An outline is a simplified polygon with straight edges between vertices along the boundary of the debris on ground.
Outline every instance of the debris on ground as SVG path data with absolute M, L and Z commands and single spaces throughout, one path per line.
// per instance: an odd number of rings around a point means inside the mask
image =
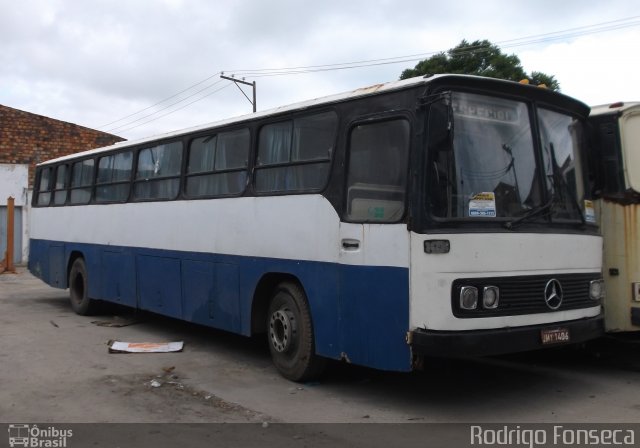
M 137 318 L 131 317 L 113 316 L 112 320 L 92 321 L 91 323 L 98 326 L 107 327 L 114 327 L 116 328 L 128 326 L 136 324 L 140 322 Z

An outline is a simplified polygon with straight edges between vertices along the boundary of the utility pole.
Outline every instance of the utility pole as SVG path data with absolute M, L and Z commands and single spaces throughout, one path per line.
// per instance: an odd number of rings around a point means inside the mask
M 225 76 L 222 74 L 219 76 L 223 79 L 229 80 L 233 82 L 252 105 L 253 107 L 253 112 L 255 113 L 257 109 L 256 96 L 256 83 L 254 80 L 252 83 L 244 81 L 244 78 L 241 80 L 234 78 L 233 75 L 231 77 Z M 253 100 L 250 99 L 238 84 L 239 83 L 247 85 L 252 86 L 253 92 Z

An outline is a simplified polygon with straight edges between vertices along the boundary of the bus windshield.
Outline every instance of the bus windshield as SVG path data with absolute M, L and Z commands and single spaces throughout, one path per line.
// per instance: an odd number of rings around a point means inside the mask
M 439 218 L 453 219 L 466 218 L 509 220 L 531 215 L 539 208 L 549 209 L 549 213 L 534 213 L 538 220 L 551 213 L 553 220 L 581 220 L 582 213 L 577 200 L 584 197 L 584 189 L 577 186 L 582 183 L 583 176 L 574 174 L 581 169 L 578 147 L 582 144 L 582 128 L 576 120 L 567 115 L 543 109 L 538 110 L 540 138 L 535 140 L 531 124 L 531 109 L 525 102 L 454 91 L 450 96 L 450 107 L 435 106 L 430 116 L 429 137 L 430 160 L 428 174 L 431 187 L 429 197 L 432 216 Z M 540 141 L 544 153 L 541 159 L 536 154 L 536 140 Z M 545 162 L 540 169 L 538 160 Z M 437 128 L 446 126 L 447 132 Z M 446 121 L 441 117 L 447 115 Z
M 552 219 L 557 220 L 582 220 L 582 212 L 578 200 L 585 200 L 585 194 L 582 157 L 582 148 L 584 144 L 584 128 L 581 122 L 568 115 L 539 108 L 538 113 L 545 169 L 544 171 L 548 196 L 553 198 Z

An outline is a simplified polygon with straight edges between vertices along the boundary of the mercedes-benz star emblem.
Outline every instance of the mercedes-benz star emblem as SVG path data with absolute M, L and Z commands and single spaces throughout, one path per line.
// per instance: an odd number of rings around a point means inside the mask
M 552 279 L 547 282 L 544 292 L 544 297 L 546 304 L 549 308 L 553 310 L 557 310 L 561 305 L 563 298 L 563 293 L 562 288 L 560 282 L 556 279 Z

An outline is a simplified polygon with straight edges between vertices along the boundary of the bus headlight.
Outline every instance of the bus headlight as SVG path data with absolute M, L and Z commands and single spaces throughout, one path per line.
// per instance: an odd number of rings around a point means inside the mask
M 499 288 L 495 286 L 486 286 L 483 290 L 483 308 L 488 309 L 494 309 L 498 307 L 499 301 Z
M 604 298 L 605 292 L 604 283 L 602 279 L 598 280 L 594 280 L 590 282 L 589 295 L 592 300 L 598 300 Z
M 460 302 L 460 308 L 466 310 L 476 310 L 478 303 L 478 288 L 471 286 L 463 286 L 460 290 L 460 297 L 459 295 Z

